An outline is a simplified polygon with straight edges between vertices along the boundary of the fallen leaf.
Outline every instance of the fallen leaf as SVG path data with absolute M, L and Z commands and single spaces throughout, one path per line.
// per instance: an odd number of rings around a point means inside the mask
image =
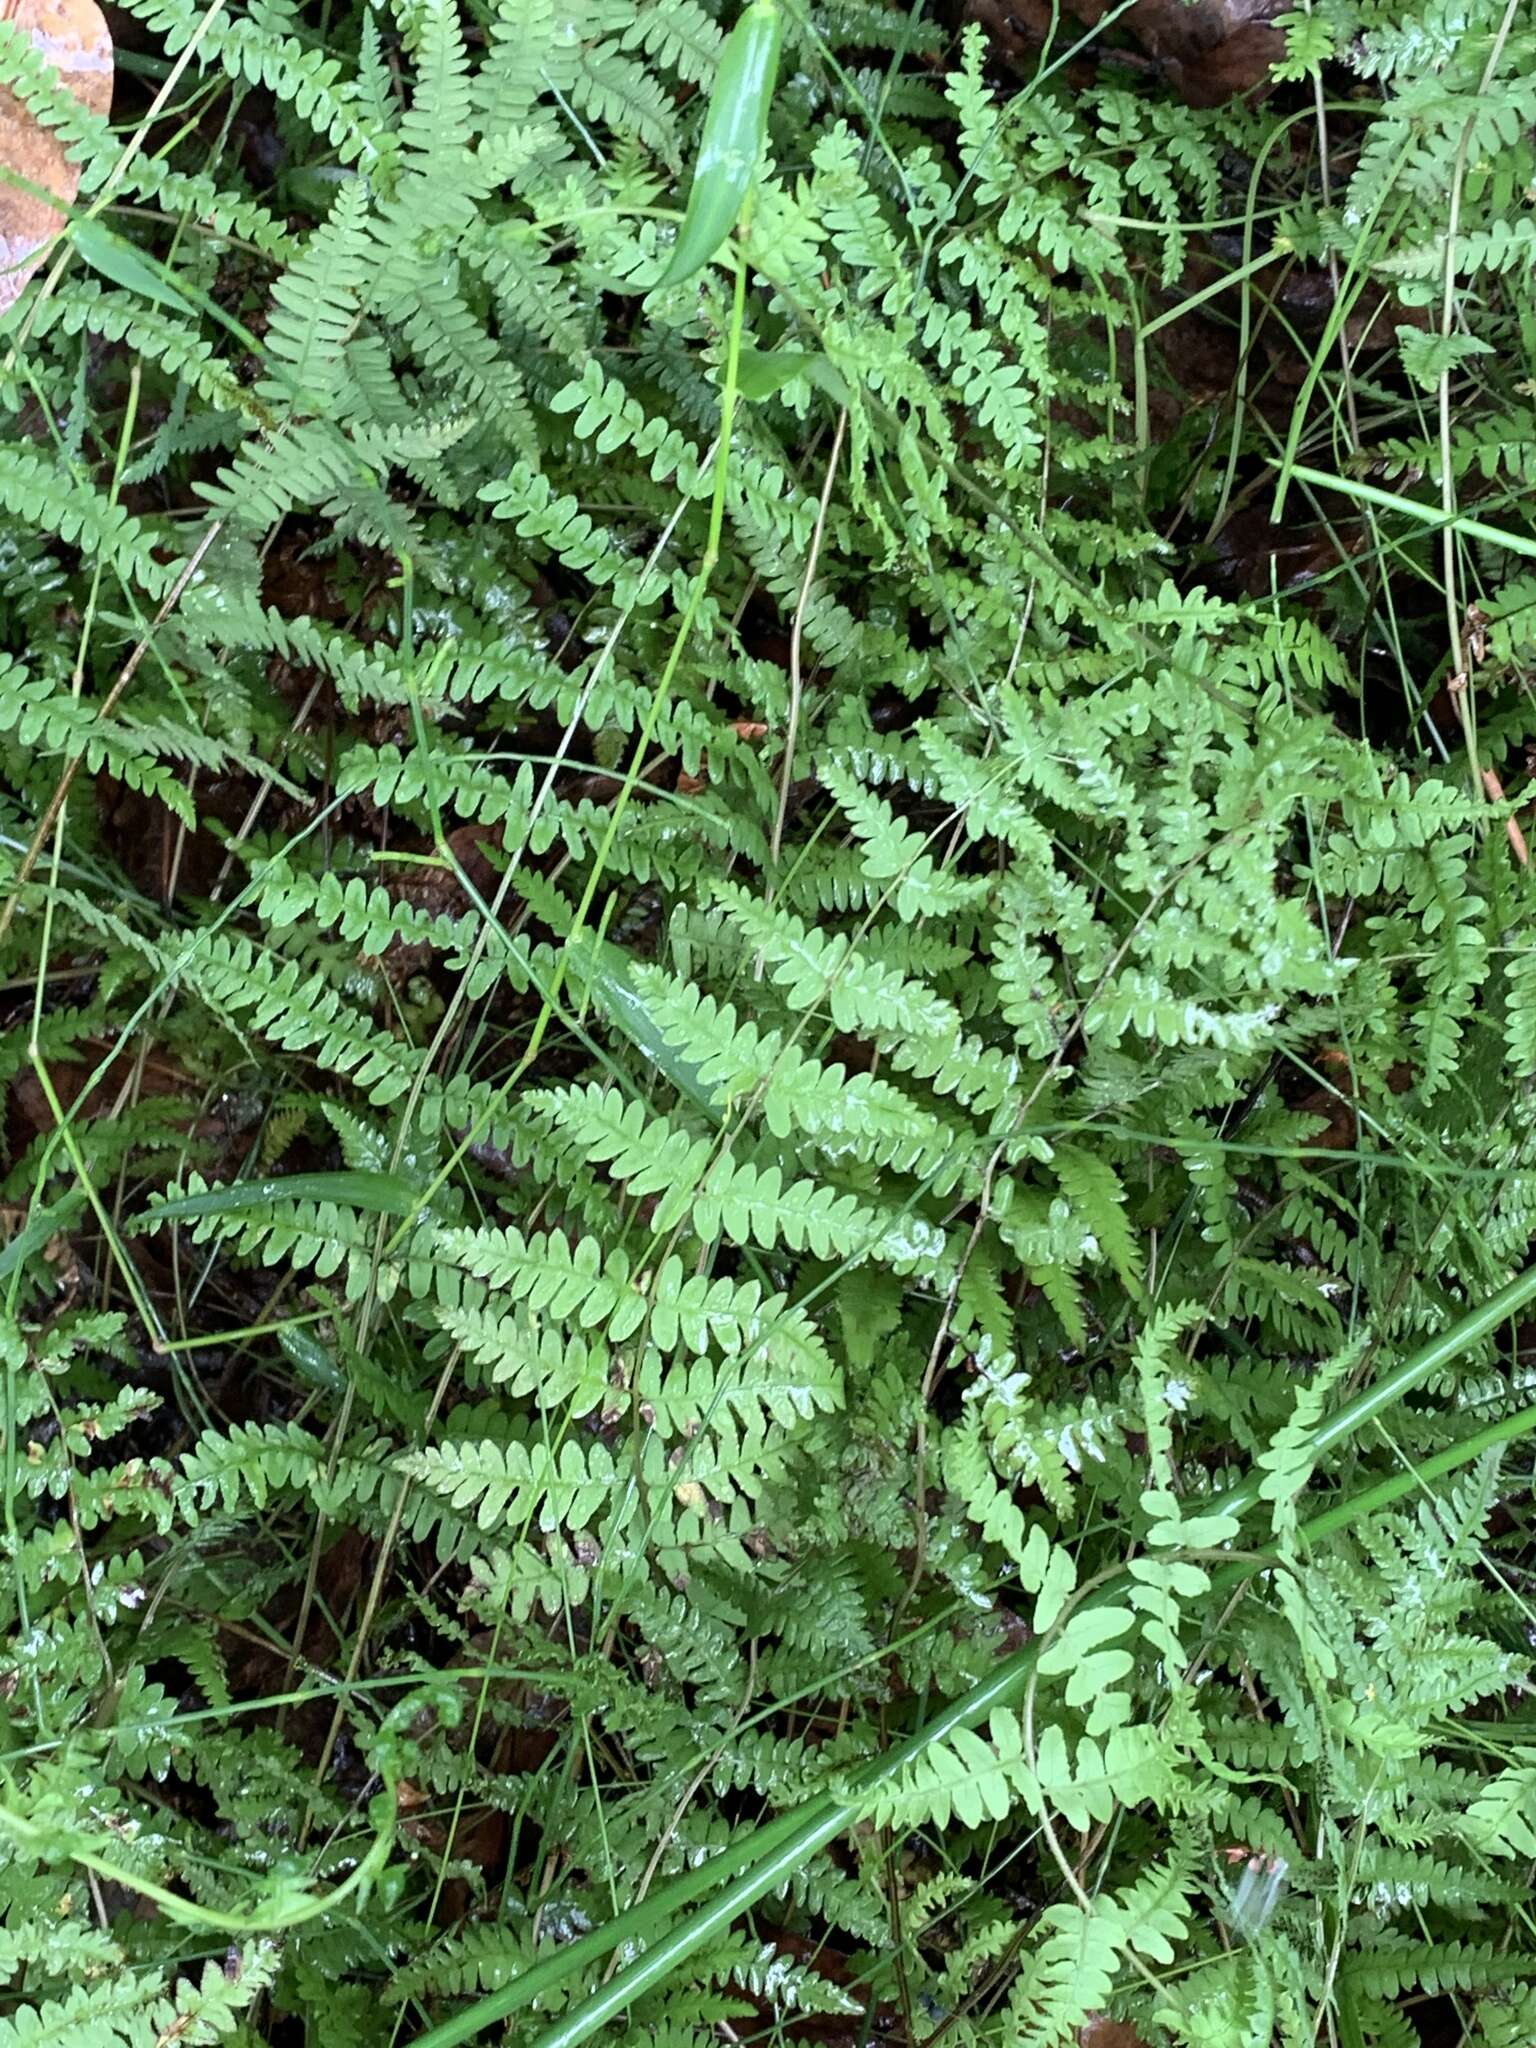
M 1271 65 L 1285 52 L 1283 39 L 1272 23 L 1284 10 L 1288 0 L 1136 0 L 1119 21 L 1158 64 L 1168 81 L 1191 106 L 1210 107 L 1267 86 Z M 1108 0 L 1077 0 L 1073 11 L 1092 26 L 1107 9 Z
M 1320 522 L 1275 526 L 1262 505 L 1249 505 L 1230 516 L 1215 536 L 1204 568 L 1213 589 L 1263 598 L 1273 590 L 1296 591 L 1318 583 L 1364 544 L 1364 531 L 1358 521 L 1348 526 Z
M 1114 29 L 1128 31 L 1151 61 L 1188 105 L 1208 108 L 1267 89 L 1271 67 L 1284 52 L 1284 40 L 1273 24 L 1289 0 L 1135 0 L 1124 12 L 1114 11 Z M 1007 55 L 1020 62 L 1052 32 L 1052 10 L 1041 0 L 968 0 L 967 18 L 980 21 Z M 1109 13 L 1114 0 L 1067 0 L 1069 12 L 1092 29 Z
M 1090 2013 L 1079 2028 L 1078 2035 L 1079 2048 L 1147 2048 L 1141 2037 L 1134 2027 L 1124 2022 L 1114 2020 L 1102 2013 Z
M 73 1110 L 75 1123 L 84 1124 L 114 1115 L 122 1101 L 139 1101 L 151 1097 L 177 1096 L 189 1105 L 185 1125 L 192 1126 L 199 1084 L 172 1059 L 152 1056 L 140 1062 L 129 1052 L 115 1057 L 98 1083 L 87 1092 L 86 1085 L 94 1066 L 108 1047 L 104 1038 L 79 1041 L 80 1059 L 57 1059 L 50 1063 L 50 1078 L 65 1112 Z M 33 1074 L 23 1073 L 12 1083 L 8 1108 L 20 1127 L 15 1133 L 24 1143 L 55 1128 L 54 1114 L 41 1083 Z M 199 1130 L 209 1132 L 213 1127 L 205 1120 Z
M 67 159 L 60 136 L 41 125 L 21 101 L 6 88 L 0 86 L 0 318 L 13 306 L 62 223 L 80 185 L 81 167 Z M 113 45 L 96 0 L 0 0 L 0 18 L 28 35 L 40 56 L 57 71 L 63 85 L 93 114 L 107 116 L 113 89 Z M 57 207 L 40 195 L 53 194 Z

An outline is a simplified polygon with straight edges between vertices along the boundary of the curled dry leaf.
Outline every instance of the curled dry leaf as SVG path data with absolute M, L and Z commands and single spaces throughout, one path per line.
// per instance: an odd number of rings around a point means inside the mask
M 59 228 L 80 184 L 80 167 L 68 160 L 60 137 L 40 124 L 15 94 L 0 85 L 0 319 L 11 309 Z M 64 86 L 92 113 L 105 117 L 110 109 L 113 81 L 112 42 L 96 0 L 0 0 L 0 19 L 28 34 L 42 58 L 56 69 Z M 57 207 L 40 195 L 53 194 Z

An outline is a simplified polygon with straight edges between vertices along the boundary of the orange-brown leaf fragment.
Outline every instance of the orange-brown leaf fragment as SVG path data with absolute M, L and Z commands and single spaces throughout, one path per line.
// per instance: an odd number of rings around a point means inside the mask
M 1090 2013 L 1078 2030 L 1078 2048 L 1147 2048 L 1136 2028 L 1124 2022 L 1114 2020 L 1102 2013 Z
M 0 319 L 15 302 L 65 218 L 62 209 L 72 204 L 80 184 L 80 166 L 67 160 L 61 139 L 38 122 L 16 95 L 0 85 Z M 57 71 L 64 86 L 90 111 L 103 117 L 109 112 L 113 85 L 113 44 L 96 0 L 0 0 L 0 17 L 28 35 L 44 61 Z M 50 193 L 60 204 L 52 205 L 41 194 Z

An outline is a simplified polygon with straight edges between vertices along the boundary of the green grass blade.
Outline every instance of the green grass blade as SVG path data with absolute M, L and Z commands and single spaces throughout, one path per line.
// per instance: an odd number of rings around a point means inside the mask
M 1321 472 L 1301 465 L 1293 465 L 1289 475 L 1313 486 L 1380 509 L 1402 514 L 1435 531 L 1449 528 L 1464 537 L 1526 557 L 1536 558 L 1536 539 L 1459 514 L 1447 515 L 1442 509 L 1350 478 Z

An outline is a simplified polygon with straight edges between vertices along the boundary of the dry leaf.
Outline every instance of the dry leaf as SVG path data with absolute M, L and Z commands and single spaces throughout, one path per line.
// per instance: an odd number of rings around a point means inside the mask
M 1135 0 L 1123 22 L 1159 65 L 1166 79 L 1189 105 L 1210 107 L 1266 90 L 1271 66 L 1284 54 L 1284 38 L 1273 26 L 1275 17 L 1284 11 L 1286 0 Z
M 1284 40 L 1273 24 L 1288 0 L 1137 0 L 1121 13 L 1112 0 L 1067 0 L 1067 11 L 1091 29 L 1113 11 L 1113 28 L 1127 32 L 1140 46 L 1140 55 L 1123 59 L 1158 71 L 1188 104 L 1206 108 L 1268 89 L 1271 65 L 1284 53 Z M 981 23 L 1005 57 L 1029 65 L 1040 48 L 1054 34 L 1055 8 L 1044 0 L 965 0 L 964 17 Z
M 27 187 L 37 187 L 54 195 L 64 208 L 73 202 L 80 183 L 80 167 L 66 159 L 63 143 L 54 132 L 43 127 L 10 91 L 0 86 L 0 318 L 14 305 L 48 244 L 63 224 L 64 213 Z M 42 58 L 57 70 L 65 87 L 90 111 L 103 117 L 109 112 L 113 85 L 112 43 L 96 0 L 0 0 L 0 17 L 28 34 Z
M 1078 2036 L 1079 2048 L 1147 2048 L 1135 2028 L 1124 2022 L 1114 2020 L 1101 2013 L 1090 2013 L 1079 2029 Z
M 1363 546 L 1367 535 L 1360 522 L 1273 524 L 1263 504 L 1251 504 L 1231 514 L 1214 538 L 1206 566 L 1213 586 L 1222 594 L 1237 593 L 1256 598 L 1266 598 L 1272 589 L 1296 591 L 1318 583 Z

